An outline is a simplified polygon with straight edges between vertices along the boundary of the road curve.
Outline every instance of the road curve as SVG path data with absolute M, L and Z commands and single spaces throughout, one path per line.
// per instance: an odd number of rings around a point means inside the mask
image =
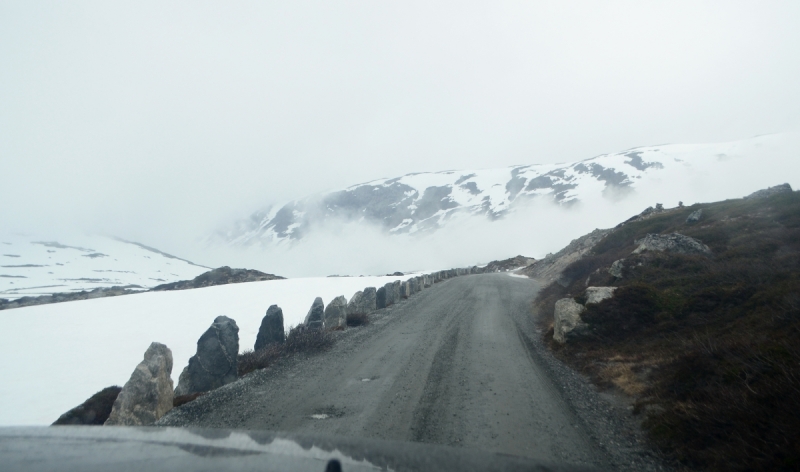
M 207 395 L 166 415 L 159 424 L 170 425 L 257 429 L 424 442 L 518 455 L 548 461 L 607 466 L 607 460 L 553 383 L 529 341 L 530 309 L 539 287 L 533 280 L 500 274 L 462 276 L 441 282 L 401 303 L 374 314 L 371 325 L 342 332 L 334 348 L 322 354 L 288 360 Z

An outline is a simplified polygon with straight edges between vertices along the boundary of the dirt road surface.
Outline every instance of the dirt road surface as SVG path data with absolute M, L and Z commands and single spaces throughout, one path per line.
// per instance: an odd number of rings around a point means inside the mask
M 525 456 L 553 462 L 590 465 L 618 469 L 623 464 L 611 458 L 596 425 L 585 421 L 563 393 L 564 388 L 533 345 L 536 334 L 531 318 L 531 305 L 540 287 L 530 279 L 500 274 L 462 276 L 441 282 L 392 307 L 377 312 L 368 326 L 350 329 L 338 335 L 336 345 L 325 353 L 284 360 L 275 366 L 250 375 L 169 413 L 159 423 L 166 425 L 256 429 L 425 442 Z

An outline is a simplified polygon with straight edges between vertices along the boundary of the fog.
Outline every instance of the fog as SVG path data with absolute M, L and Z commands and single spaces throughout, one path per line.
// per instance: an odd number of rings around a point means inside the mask
M 609 225 L 653 202 L 644 194 L 627 203 L 585 202 L 598 208 L 557 216 L 562 231 L 554 232 L 548 217 L 554 210 L 542 202 L 490 227 L 468 218 L 429 238 L 385 240 L 375 232 L 340 223 L 287 251 L 249 254 L 211 252 L 196 243 L 214 230 L 265 206 L 366 181 L 414 172 L 572 161 L 642 145 L 725 141 L 800 128 L 800 4 L 793 2 L 424 2 L 3 2 L 0 6 L 0 213 L 3 229 L 30 232 L 87 231 L 118 235 L 206 264 L 256 266 L 284 275 L 423 269 L 432 263 L 453 265 L 518 254 L 540 256 L 595 227 Z M 728 193 L 740 189 L 726 179 L 719 183 Z

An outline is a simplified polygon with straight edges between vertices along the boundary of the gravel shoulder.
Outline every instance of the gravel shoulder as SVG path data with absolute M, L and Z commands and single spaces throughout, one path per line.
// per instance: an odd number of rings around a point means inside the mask
M 533 280 L 500 274 L 461 276 L 437 284 L 400 303 L 371 315 L 370 325 L 336 333 L 337 343 L 325 353 L 288 358 L 171 411 L 157 423 L 163 425 L 270 430 L 433 443 L 516 455 L 562 463 L 591 465 L 610 470 L 668 470 L 647 450 L 624 401 L 599 393 L 583 378 L 551 356 L 542 344 L 529 311 L 540 286 Z

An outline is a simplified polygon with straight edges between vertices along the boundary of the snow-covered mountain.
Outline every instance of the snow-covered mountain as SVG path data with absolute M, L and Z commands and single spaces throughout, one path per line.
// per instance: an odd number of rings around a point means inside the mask
M 30 235 L 7 234 L 0 236 L 0 298 L 15 299 L 24 296 L 36 296 L 62 292 L 76 292 L 103 287 L 122 286 L 134 289 L 146 289 L 160 284 L 193 278 L 209 269 L 140 244 L 103 236 L 71 236 L 57 241 Z
M 691 195 L 674 194 L 693 181 L 698 194 L 713 199 L 737 197 L 768 184 L 777 184 L 785 173 L 778 169 L 764 169 L 764 151 L 786 144 L 784 135 L 769 135 L 736 142 L 707 144 L 678 144 L 642 147 L 611 154 L 604 154 L 577 162 L 541 165 L 524 165 L 492 169 L 451 171 L 409 174 L 401 177 L 377 180 L 276 206 L 255 214 L 216 236 L 235 247 L 300 240 L 309 234 L 314 226 L 330 221 L 368 222 L 377 224 L 388 234 L 426 234 L 444 227 L 457 215 L 483 215 L 489 222 L 501 219 L 525 202 L 547 200 L 565 208 L 580 202 L 600 200 L 619 201 L 641 194 L 644 189 L 649 197 L 676 204 L 679 199 L 691 200 Z M 740 185 L 715 194 L 702 186 L 717 184 L 718 177 L 731 174 Z M 741 173 L 753 173 L 752 188 L 748 188 L 748 176 Z M 764 175 L 771 171 L 774 177 Z

